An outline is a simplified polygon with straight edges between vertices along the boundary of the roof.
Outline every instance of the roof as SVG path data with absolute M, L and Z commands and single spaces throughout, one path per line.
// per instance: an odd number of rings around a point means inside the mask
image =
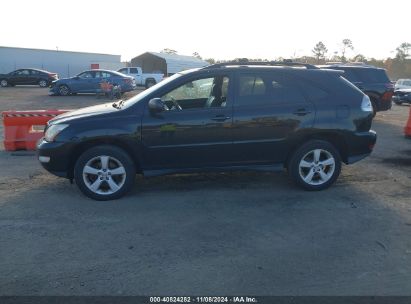
M 192 56 L 165 53 L 153 52 L 147 52 L 141 55 L 150 54 L 157 57 L 161 58 L 165 60 L 167 65 L 167 73 L 177 73 L 188 69 L 204 67 L 210 64 L 208 62 Z
M 122 55 L 113 54 L 99 53 L 85 52 L 75 51 L 71 51 L 47 49 L 28 48 L 17 47 L 1 46 L 0 45 L 0 49 L 17 49 L 21 50 L 40 51 L 48 51 L 62 53 L 68 53 L 87 54 L 101 55 L 114 56 L 120 56 Z

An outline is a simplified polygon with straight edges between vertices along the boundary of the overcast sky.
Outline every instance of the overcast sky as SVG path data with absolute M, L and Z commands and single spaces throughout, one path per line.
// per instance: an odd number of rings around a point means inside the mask
M 410 18 L 411 0 L 373 1 L 353 0 L 300 0 L 276 1 L 254 0 L 250 1 L 198 0 L 157 0 L 133 1 L 119 0 L 113 1 L 67 0 L 63 1 L 55 0 L 29 1 L 14 0 L 2 1 L 0 13 L 0 46 L 9 46 L 66 50 L 118 54 L 122 55 L 122 60 L 127 60 L 146 51 L 159 51 L 165 48 L 175 49 L 180 54 L 190 55 L 196 51 L 204 58 L 229 59 L 241 57 L 271 59 L 278 57 L 290 58 L 295 56 L 312 55 L 311 50 L 318 41 L 323 41 L 331 55 L 340 50 L 342 39 L 348 38 L 352 40 L 355 49 L 346 53 L 348 57 L 361 53 L 367 57 L 384 58 L 394 56 L 396 47 L 403 42 L 411 42 Z

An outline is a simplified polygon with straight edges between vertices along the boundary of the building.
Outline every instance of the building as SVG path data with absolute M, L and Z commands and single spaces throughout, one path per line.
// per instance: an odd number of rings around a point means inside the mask
M 146 52 L 136 57 L 131 60 L 131 66 L 136 66 L 141 67 L 144 73 L 156 73 L 154 72 L 162 73 L 168 76 L 179 72 L 184 70 L 203 67 L 209 65 L 209 63 L 205 61 L 192 56 L 187 56 L 175 54 L 164 53 L 150 52 Z
M 60 78 L 69 77 L 76 75 L 85 70 L 93 68 L 100 68 L 116 70 L 124 66 L 121 62 L 121 55 L 116 55 L 104 54 L 80 52 L 63 51 L 57 50 L 35 49 L 26 48 L 6 47 L 0 46 L 0 73 L 7 73 L 20 68 L 36 68 L 58 73 Z

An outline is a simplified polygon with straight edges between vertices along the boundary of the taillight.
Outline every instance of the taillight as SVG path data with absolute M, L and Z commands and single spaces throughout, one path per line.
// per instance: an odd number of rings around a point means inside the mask
M 393 95 L 393 91 L 389 91 L 387 92 L 386 92 L 383 94 L 381 99 L 384 101 L 391 101 L 391 99 Z
M 394 89 L 394 84 L 392 83 L 386 83 L 385 86 L 387 89 Z
M 124 78 L 124 82 L 127 84 L 131 84 L 132 83 L 132 79 L 130 78 Z
M 373 110 L 372 105 L 370 99 L 367 95 L 364 95 L 361 103 L 361 110 L 365 112 L 372 112 Z

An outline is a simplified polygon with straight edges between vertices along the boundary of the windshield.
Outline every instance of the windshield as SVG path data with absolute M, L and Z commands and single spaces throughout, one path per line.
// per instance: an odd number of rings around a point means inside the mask
M 147 96 L 155 91 L 161 87 L 182 76 L 182 74 L 181 73 L 177 73 L 172 76 L 167 78 L 153 86 L 147 89 L 135 96 L 127 100 L 124 100 L 123 107 L 124 108 L 126 108 L 137 103 L 143 99 Z

